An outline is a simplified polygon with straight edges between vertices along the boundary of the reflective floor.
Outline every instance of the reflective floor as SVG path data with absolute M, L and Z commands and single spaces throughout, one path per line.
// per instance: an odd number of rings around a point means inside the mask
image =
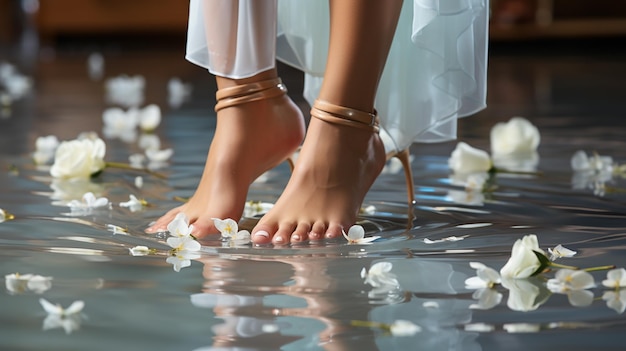
M 369 191 L 360 220 L 368 236 L 381 236 L 370 245 L 350 245 L 344 240 L 287 247 L 233 247 L 215 237 L 204 240 L 201 254 L 178 272 L 174 271 L 165 234 L 144 235 L 144 226 L 193 193 L 214 128 L 214 85 L 209 73 L 183 60 L 183 45 L 138 50 L 112 44 L 90 45 L 78 42 L 30 47 L 26 45 L 2 48 L 2 60 L 16 65 L 18 72 L 32 79 L 32 90 L 3 108 L 0 123 L 0 208 L 16 218 L 0 223 L 0 267 L 7 286 L 0 294 L 0 349 L 5 350 L 591 350 L 622 350 L 624 345 L 626 290 L 602 285 L 608 270 L 590 271 L 594 285 L 557 291 L 548 287 L 558 268 L 530 278 L 514 279 L 481 289 L 466 287 L 466 279 L 477 275 L 469 262 L 480 262 L 498 271 L 509 260 L 514 241 L 535 233 L 545 254 L 559 244 L 577 252 L 574 256 L 555 259 L 556 263 L 583 268 L 610 265 L 626 268 L 626 180 L 618 174 L 574 173 L 569 161 L 577 150 L 613 157 L 615 168 L 626 161 L 626 129 L 623 102 L 626 97 L 623 40 L 495 45 L 490 50 L 488 109 L 459 122 L 459 140 L 489 152 L 491 127 L 514 116 L 524 116 L 539 128 L 541 138 L 533 174 L 493 174 L 485 191 L 470 191 L 452 182 L 448 159 L 457 142 L 412 146 L 416 206 L 406 207 L 404 177 L 392 164 Z M 126 162 L 157 136 L 161 149 L 173 148 L 174 155 L 157 169 L 166 179 L 131 170 L 109 168 L 88 182 L 67 182 L 50 177 L 49 166 L 32 163 L 37 137 L 51 135 L 69 141 L 84 132 L 95 132 L 106 141 L 106 162 Z M 155 104 L 161 107 L 163 120 L 154 133 L 105 137 L 101 113 L 113 104 L 106 97 L 105 80 L 125 74 L 146 77 L 142 105 Z M 284 163 L 253 184 L 247 199 L 272 204 L 290 176 Z M 76 212 L 66 205 L 89 191 L 109 199 L 111 206 Z M 304 111 L 308 108 L 300 96 L 302 76 L 297 72 L 280 65 L 284 81 Z M 166 86 L 174 76 L 194 89 L 187 98 L 173 102 Z M 80 312 L 50 313 L 39 303 L 41 298 L 66 308 L 75 301 L 85 302 Z M 104 61 L 103 77 L 90 77 L 87 64 L 90 53 L 101 51 Z M 132 194 L 149 203 L 135 211 L 118 205 Z M 249 229 L 262 214 L 253 212 L 263 206 L 251 206 L 239 225 Z M 373 277 L 374 267 L 390 267 L 385 284 Z M 128 249 L 141 245 L 155 250 L 146 256 L 132 256 Z M 403 319 L 416 328 L 403 332 L 397 328 Z M 141 188 L 136 185 L 137 175 L 144 179 Z M 39 279 L 24 278 L 25 274 L 41 275 Z

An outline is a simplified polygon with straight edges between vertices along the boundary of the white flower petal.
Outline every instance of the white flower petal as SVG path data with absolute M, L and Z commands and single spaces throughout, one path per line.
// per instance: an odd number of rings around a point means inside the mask
M 396 320 L 390 326 L 390 331 L 393 336 L 403 337 L 410 336 L 414 335 L 422 330 L 422 328 L 415 324 L 410 321 L 404 320 Z
M 481 172 L 487 172 L 492 166 L 491 160 L 487 152 L 472 147 L 466 143 L 462 142 L 459 142 L 451 154 L 451 156 L 448 161 L 448 164 L 451 170 L 455 173 L 465 173 L 465 174 Z

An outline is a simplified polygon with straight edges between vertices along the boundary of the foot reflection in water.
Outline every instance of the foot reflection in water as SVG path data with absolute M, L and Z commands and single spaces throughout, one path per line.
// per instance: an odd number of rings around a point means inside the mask
M 195 307 L 208 309 L 223 323 L 212 326 L 213 344 L 196 350 L 293 350 L 312 349 L 335 350 L 364 350 L 411 349 L 416 345 L 423 345 L 429 350 L 481 350 L 475 340 L 478 334 L 459 330 L 459 326 L 471 321 L 471 297 L 457 294 L 467 276 L 454 271 L 453 266 L 447 263 L 416 260 L 392 260 L 399 284 L 404 290 L 390 289 L 387 296 L 371 294 L 372 287 L 363 283 L 360 271 L 377 261 L 370 258 L 335 257 L 302 255 L 289 257 L 219 257 L 202 259 L 204 280 L 203 293 L 191 294 L 191 302 Z M 421 331 L 411 336 L 394 336 L 379 326 L 391 324 L 399 320 L 407 320 L 419 326 Z

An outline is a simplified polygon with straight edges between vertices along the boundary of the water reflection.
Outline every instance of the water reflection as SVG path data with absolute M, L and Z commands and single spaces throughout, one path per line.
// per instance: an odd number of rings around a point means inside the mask
M 280 349 L 289 350 L 312 349 L 336 350 L 373 349 L 373 345 L 379 349 L 411 349 L 411 345 L 422 345 L 429 350 L 481 350 L 475 340 L 477 333 L 459 330 L 458 326 L 470 322 L 472 313 L 469 307 L 473 300 L 464 294 L 463 282 L 467 275 L 455 271 L 452 264 L 417 259 L 375 260 L 364 257 L 349 259 L 324 255 L 267 258 L 250 256 L 243 257 L 233 256 L 202 258 L 204 283 L 202 293 L 191 294 L 191 303 L 196 307 L 209 309 L 223 322 L 213 327 L 213 344 L 197 350 L 273 350 Z M 364 283 L 359 271 L 377 263 L 388 263 L 398 280 L 398 289 L 370 295 L 375 288 Z M 412 336 L 392 336 L 387 330 L 376 327 L 381 324 L 390 325 L 399 320 L 407 320 L 421 327 L 421 331 Z M 380 298 L 386 293 L 388 298 Z M 362 289 L 354 290 L 359 285 Z

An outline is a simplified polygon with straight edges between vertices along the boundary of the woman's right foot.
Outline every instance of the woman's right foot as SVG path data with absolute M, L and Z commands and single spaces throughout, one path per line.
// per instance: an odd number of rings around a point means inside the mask
M 199 237 L 218 233 L 213 223 L 213 218 L 230 218 L 239 220 L 242 215 L 249 186 L 257 177 L 287 159 L 299 146 L 304 136 L 304 121 L 300 110 L 287 95 L 247 102 L 224 108 L 218 111 L 216 131 L 211 144 L 201 180 L 192 198 L 186 203 L 171 210 L 157 220 L 155 224 L 146 229 L 147 234 L 165 231 L 168 224 L 180 212 L 184 213 L 194 227 L 194 236 Z

